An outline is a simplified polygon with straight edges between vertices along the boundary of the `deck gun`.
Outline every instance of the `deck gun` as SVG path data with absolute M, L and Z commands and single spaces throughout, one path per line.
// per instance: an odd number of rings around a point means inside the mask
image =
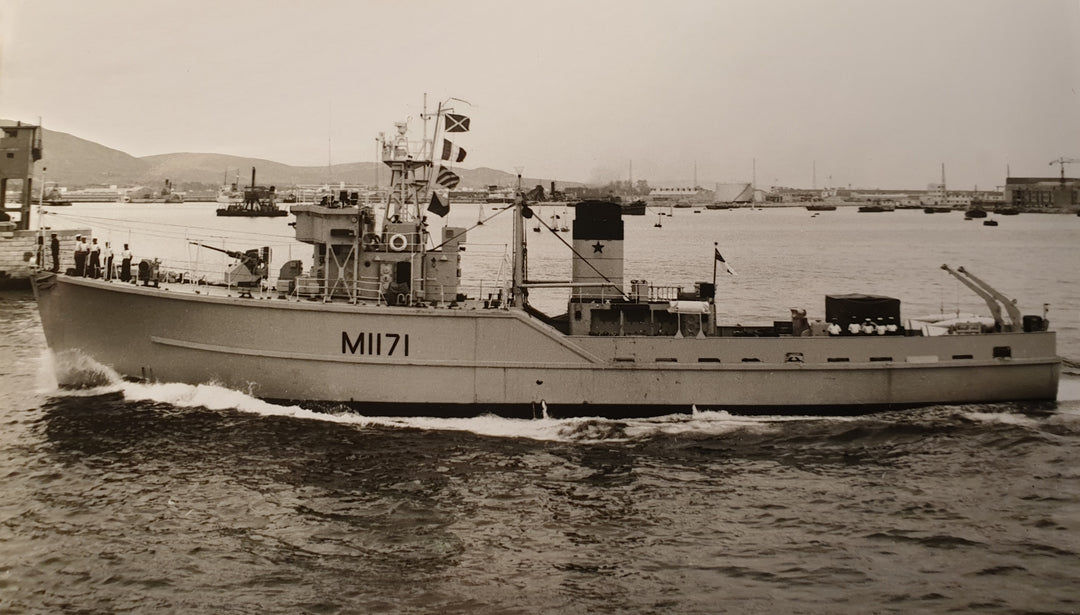
M 226 254 L 230 257 L 239 260 L 226 274 L 226 280 L 228 284 L 243 287 L 258 287 L 261 281 L 267 277 L 269 254 L 269 248 L 251 249 L 241 252 L 223 249 L 196 242 L 189 242 L 196 245 Z

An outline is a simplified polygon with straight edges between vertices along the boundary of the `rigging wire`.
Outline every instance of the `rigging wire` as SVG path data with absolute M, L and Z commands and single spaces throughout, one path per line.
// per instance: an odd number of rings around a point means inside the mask
M 476 224 L 446 239 L 442 242 L 429 249 L 433 251 L 442 247 L 448 243 L 455 240 L 488 221 L 507 211 L 511 211 L 511 208 L 504 208 L 483 219 L 478 220 Z M 473 244 L 476 245 L 499 245 L 497 244 Z
M 536 219 L 537 223 L 543 226 L 557 238 L 561 242 L 576 256 L 585 264 L 590 267 L 593 271 L 619 292 L 625 300 L 629 300 L 629 296 L 618 286 L 610 279 L 601 272 L 587 259 L 577 251 L 559 235 L 557 230 L 548 225 L 542 220 L 540 216 L 533 214 Z
M 42 212 L 48 215 L 77 222 L 94 222 L 109 228 L 128 228 L 132 226 L 162 227 L 188 230 L 193 229 L 208 231 L 220 232 L 221 228 L 215 228 L 176 224 L 172 223 L 122 220 L 92 216 L 78 216 L 53 212 Z M 208 235 L 217 238 L 228 238 L 237 234 L 249 235 L 259 237 L 268 237 L 280 239 L 293 239 L 288 235 L 265 233 L 252 231 L 230 230 L 230 236 L 218 235 Z M 168 237 L 169 235 L 160 234 L 158 235 Z M 150 230 L 144 232 L 150 235 Z

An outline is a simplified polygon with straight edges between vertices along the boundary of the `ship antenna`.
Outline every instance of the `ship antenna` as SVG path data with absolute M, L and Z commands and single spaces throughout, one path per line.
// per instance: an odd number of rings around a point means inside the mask
M 328 141 L 327 150 L 328 155 L 327 176 L 327 182 L 329 186 L 332 182 L 332 101 L 328 101 L 328 136 L 327 143 Z
M 425 91 L 423 98 L 422 114 L 421 116 L 424 124 L 423 126 L 422 133 L 424 142 L 422 146 L 423 150 L 421 153 L 421 157 L 427 157 L 428 153 L 427 131 L 428 127 L 428 121 L 429 119 L 427 111 L 427 94 Z M 431 139 L 432 149 L 432 155 L 433 153 L 433 144 L 435 140 L 435 135 L 433 134 Z M 436 124 L 436 132 L 438 128 Z

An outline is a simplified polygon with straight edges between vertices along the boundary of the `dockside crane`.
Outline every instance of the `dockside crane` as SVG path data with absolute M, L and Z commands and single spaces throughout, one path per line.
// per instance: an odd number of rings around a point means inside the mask
M 1080 158 L 1071 158 L 1061 157 L 1050 162 L 1049 165 L 1059 164 L 1060 168 L 1060 182 L 1063 186 L 1065 182 L 1065 177 L 1064 166 L 1067 164 L 1071 164 L 1080 163 Z

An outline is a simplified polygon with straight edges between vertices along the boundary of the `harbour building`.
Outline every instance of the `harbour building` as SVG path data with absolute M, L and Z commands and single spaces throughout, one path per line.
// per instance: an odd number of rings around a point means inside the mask
M 1068 212 L 1080 209 L 1080 179 L 1061 177 L 1007 177 L 1005 189 L 1005 203 L 1022 211 L 1057 211 Z

